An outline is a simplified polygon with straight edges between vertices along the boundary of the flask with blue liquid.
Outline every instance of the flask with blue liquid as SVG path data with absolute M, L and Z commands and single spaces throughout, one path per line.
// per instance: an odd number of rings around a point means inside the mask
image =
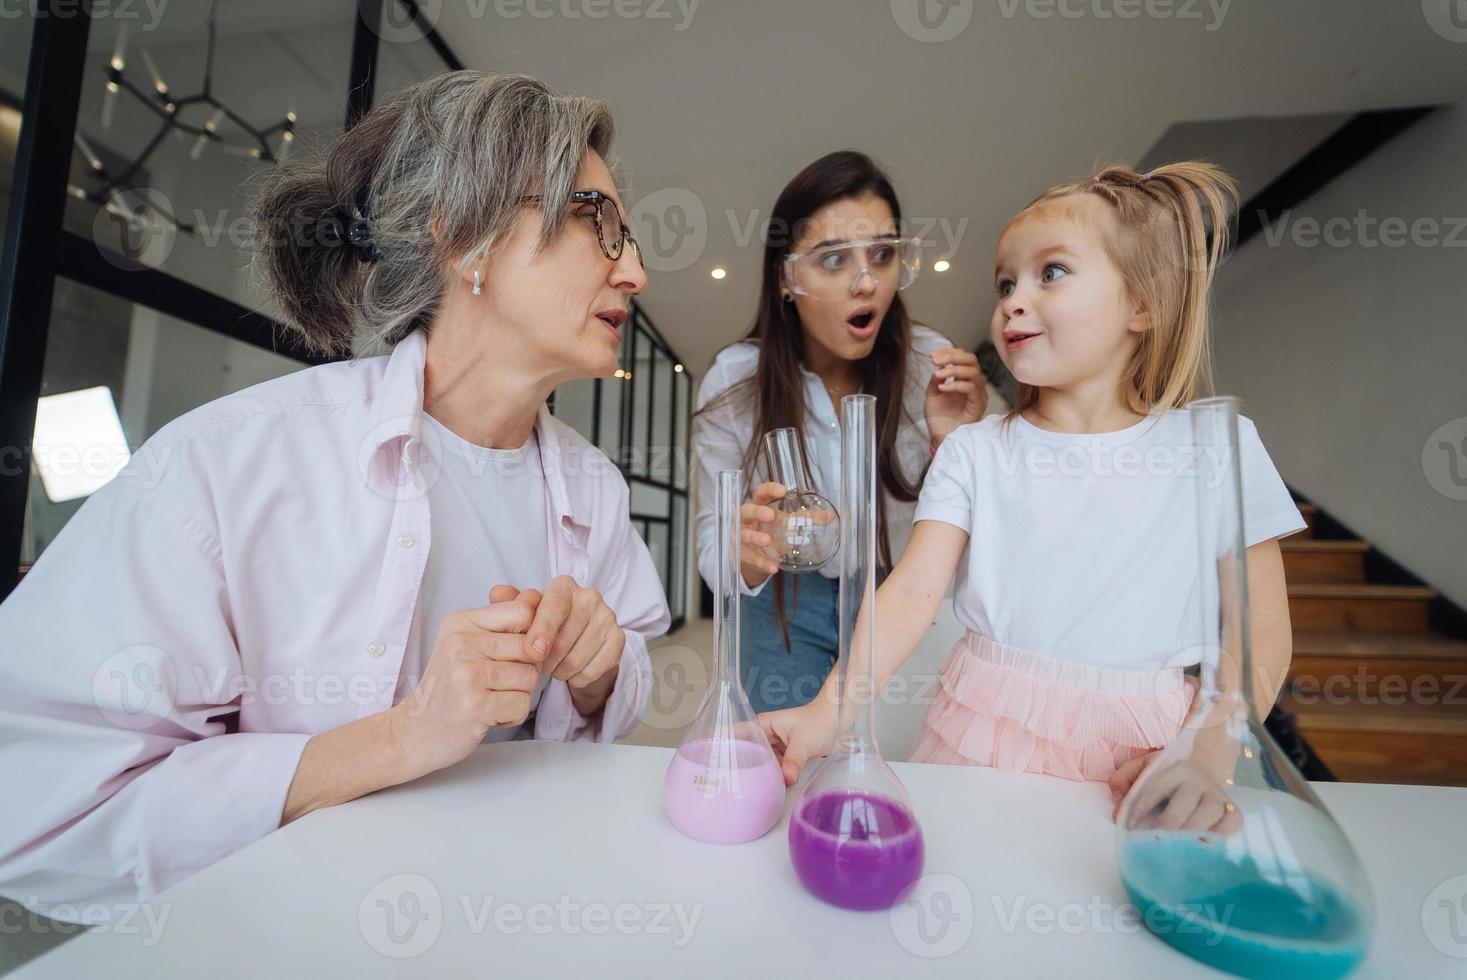
M 1117 815 L 1117 865 L 1122 881 L 1149 929 L 1181 952 L 1221 970 L 1245 977 L 1308 980 L 1345 976 L 1363 961 L 1370 945 L 1374 915 L 1370 885 L 1352 845 L 1309 785 L 1264 728 L 1252 694 L 1255 683 L 1250 646 L 1237 398 L 1200 399 L 1189 404 L 1194 441 L 1199 560 L 1198 596 L 1201 678 L 1198 701 L 1185 727 L 1136 782 Z

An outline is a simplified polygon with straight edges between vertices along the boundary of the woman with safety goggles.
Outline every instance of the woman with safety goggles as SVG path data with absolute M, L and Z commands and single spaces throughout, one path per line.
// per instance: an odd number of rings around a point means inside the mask
M 711 588 L 714 580 L 714 480 L 718 470 L 742 468 L 753 491 L 742 512 L 742 680 L 756 712 L 800 705 L 813 698 L 837 658 L 837 561 L 830 561 L 814 574 L 781 574 L 775 559 L 775 504 L 789 488 L 775 482 L 755 483 L 763 434 L 785 427 L 797 431 L 815 488 L 833 500 L 838 495 L 841 397 L 858 393 L 876 395 L 879 494 L 877 556 L 883 576 L 909 539 L 917 494 L 937 444 L 959 426 L 983 417 L 990 398 L 974 354 L 956 348 L 938 332 L 910 320 L 901 293 L 917 276 L 921 263 L 920 242 L 901 233 L 901 208 L 889 178 L 864 154 L 845 150 L 820 158 L 793 178 L 775 202 L 766 236 L 761 289 L 754 325 L 746 337 L 721 351 L 701 385 L 692 436 L 699 461 L 699 507 L 696 524 L 699 569 Z

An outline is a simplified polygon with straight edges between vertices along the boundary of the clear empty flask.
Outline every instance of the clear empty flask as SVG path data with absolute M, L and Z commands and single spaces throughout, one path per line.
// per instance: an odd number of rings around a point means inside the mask
M 835 905 L 856 909 L 886 909 L 901 899 L 921 875 L 924 861 L 924 839 L 904 787 L 879 753 L 874 734 L 873 681 L 876 504 L 875 397 L 855 394 L 842 399 L 841 556 L 838 681 L 840 726 L 835 748 L 810 775 L 796 802 L 788 828 L 791 860 L 801 881 L 816 896 Z
M 1252 693 L 1256 682 L 1250 647 L 1247 577 L 1236 398 L 1210 398 L 1189 403 L 1194 438 L 1199 552 L 1200 648 L 1203 681 L 1194 710 L 1180 734 L 1144 772 L 1118 813 L 1117 864 L 1122 881 L 1150 928 L 1175 948 L 1218 969 L 1246 977 L 1303 979 L 1344 976 L 1365 957 L 1372 933 L 1373 901 L 1368 879 L 1349 841 L 1305 780 L 1263 727 Z
M 709 843 L 728 844 L 753 840 L 767 833 L 780 818 L 786 796 L 783 774 L 743 689 L 738 668 L 739 632 L 738 606 L 740 565 L 740 508 L 742 501 L 742 474 L 737 470 L 718 472 L 715 511 L 717 528 L 716 549 L 715 669 L 712 682 L 667 771 L 664 783 L 664 806 L 673 824 L 687 836 Z
M 819 569 L 833 558 L 840 546 L 840 522 L 835 506 L 815 490 L 797 432 L 792 428 L 779 428 L 766 433 L 763 444 L 770 479 L 785 486 L 785 496 L 769 505 L 776 511 L 776 519 L 765 528 L 771 536 L 770 557 L 783 569 L 792 572 L 807 572 Z

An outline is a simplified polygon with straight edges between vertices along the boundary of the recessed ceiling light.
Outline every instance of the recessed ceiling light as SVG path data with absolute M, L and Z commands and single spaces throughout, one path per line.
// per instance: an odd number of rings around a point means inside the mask
M 674 371 L 677 373 L 682 373 L 684 370 L 684 366 L 679 363 L 674 365 Z
M 710 274 L 713 279 L 718 280 L 724 279 L 727 275 L 727 271 L 721 267 L 715 267 Z
M 946 259 L 939 259 L 934 263 L 933 268 L 934 271 L 939 273 L 947 271 L 950 267 L 950 262 Z
M 619 379 L 623 377 L 624 373 L 625 372 L 619 368 L 614 371 L 614 377 Z

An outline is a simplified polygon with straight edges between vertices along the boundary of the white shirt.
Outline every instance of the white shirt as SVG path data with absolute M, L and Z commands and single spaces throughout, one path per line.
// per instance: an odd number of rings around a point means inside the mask
M 452 612 L 485 606 L 489 590 L 496 584 L 509 584 L 519 589 L 541 588 L 551 579 L 547 531 L 545 477 L 538 465 L 538 444 L 533 431 L 524 445 L 513 449 L 493 449 L 468 442 L 427 413 L 423 414 L 424 451 L 437 454 L 443 470 L 429 491 L 429 508 L 438 527 L 452 529 L 452 533 L 439 535 L 428 555 L 396 694 L 397 701 L 412 693 L 429 663 L 443 619 Z M 533 712 L 524 725 L 492 728 L 484 740 L 489 742 L 513 739 L 534 722 Z M 549 680 L 543 677 L 532 698 L 532 712 Z
M 941 444 L 920 494 L 915 520 L 941 520 L 964 529 L 971 536 L 957 570 L 954 611 L 966 628 L 997 641 L 1050 657 L 1121 670 L 1146 670 L 1197 663 L 1199 551 L 1191 428 L 1188 413 L 1174 410 L 1110 434 L 1068 434 L 1046 431 L 1018 417 L 1006 426 L 998 416 L 960 427 Z M 1238 419 L 1247 546 L 1290 534 L 1306 526 L 1249 419 Z
M 421 438 L 425 337 L 414 332 L 385 356 L 313 367 L 228 395 L 173 420 L 138 449 L 122 472 L 87 500 L 0 608 L 0 858 L 0 892 L 33 909 L 93 901 L 115 908 L 149 897 L 275 830 L 302 751 L 311 736 L 388 708 L 393 701 L 428 556 L 457 530 L 430 513 L 429 493 L 442 472 Z M 627 484 L 606 457 L 542 406 L 535 429 L 546 496 L 541 546 L 553 572 L 600 590 L 627 636 L 612 696 L 595 718 L 576 713 L 567 684 L 553 680 L 539 697 L 535 738 L 611 741 L 633 728 L 653 685 L 645 641 L 664 632 L 670 620 L 656 568 L 629 520 Z M 238 732 L 226 732 L 224 717 L 238 712 Z
M 696 545 L 699 571 L 710 589 L 714 588 L 716 475 L 720 470 L 741 469 L 746 449 L 754 438 L 756 405 L 751 384 L 713 411 L 696 418 L 693 430 L 693 446 L 698 458 L 697 478 Z M 953 344 L 926 325 L 912 324 L 906 385 L 904 390 L 903 413 L 896 448 L 897 463 L 914 487 L 931 458 L 930 434 L 924 411 L 926 390 L 935 370 L 930 355 Z M 816 490 L 839 506 L 840 478 L 840 426 L 838 412 L 818 374 L 801 367 L 808 413 L 803 433 L 809 457 L 807 461 Z M 719 395 L 754 376 L 759 354 L 758 342 L 745 340 L 721 350 L 700 386 L 697 402 L 698 411 Z M 886 521 L 894 563 L 910 537 L 915 503 L 897 501 L 883 487 Z M 754 479 L 745 487 L 745 500 L 765 477 L 762 458 L 756 463 Z M 818 573 L 830 578 L 839 577 L 839 562 L 829 562 Z M 750 590 L 740 577 L 743 594 L 758 595 L 765 583 Z

